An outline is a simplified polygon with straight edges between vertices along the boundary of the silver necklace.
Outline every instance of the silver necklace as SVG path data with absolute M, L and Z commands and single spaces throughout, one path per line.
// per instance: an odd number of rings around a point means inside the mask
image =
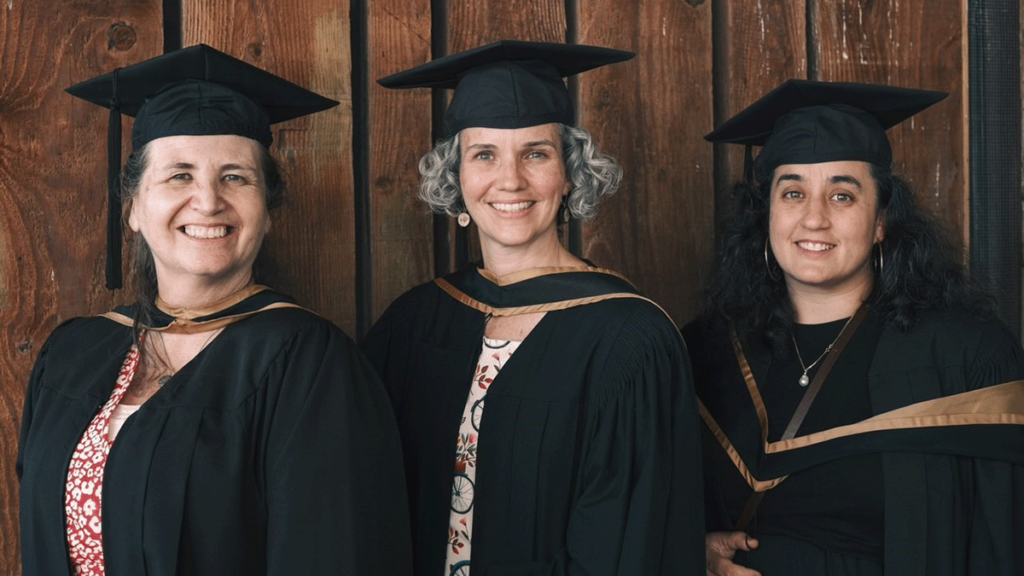
M 808 375 L 808 371 L 820 362 L 833 348 L 853 318 L 852 315 L 846 322 L 834 340 L 827 346 L 822 354 L 813 362 L 809 365 L 805 365 L 802 359 L 795 337 L 791 331 L 791 336 L 798 359 L 803 370 L 803 373 L 797 383 L 802 387 L 806 387 L 810 384 L 810 379 Z

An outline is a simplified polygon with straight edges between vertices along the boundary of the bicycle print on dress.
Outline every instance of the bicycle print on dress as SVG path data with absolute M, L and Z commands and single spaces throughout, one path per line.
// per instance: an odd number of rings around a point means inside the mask
M 515 341 L 504 341 L 485 338 L 465 407 L 457 440 L 453 482 L 447 557 L 445 576 L 470 576 L 470 565 L 474 494 L 476 471 L 477 449 L 486 393 L 493 381 L 520 343 Z

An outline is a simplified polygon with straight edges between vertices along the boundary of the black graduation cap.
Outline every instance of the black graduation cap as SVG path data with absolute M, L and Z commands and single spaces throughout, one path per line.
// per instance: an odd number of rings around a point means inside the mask
M 520 128 L 555 122 L 571 125 L 575 124 L 575 113 L 563 77 L 633 58 L 635 53 L 596 46 L 505 40 L 440 58 L 414 68 L 379 79 L 378 83 L 387 88 L 407 88 L 426 87 L 456 89 L 443 120 L 445 135 L 451 136 L 468 127 L 482 127 L 508 129 Z
M 891 168 L 892 152 L 885 130 L 945 98 L 948 93 L 861 83 L 829 82 L 791 79 L 761 98 L 705 136 L 707 141 L 743 144 L 748 147 L 744 178 L 749 181 L 753 175 L 758 181 L 765 181 L 776 167 L 785 164 L 805 164 L 845 160 L 865 161 L 886 168 Z M 750 167 L 750 146 L 764 146 L 760 153 Z
M 109 109 L 108 150 L 108 211 L 106 280 L 108 290 L 121 288 L 121 207 L 119 185 L 121 146 L 121 114 L 136 117 L 132 132 L 132 146 L 135 151 L 150 141 L 166 136 L 231 134 L 252 138 L 268 148 L 272 141 L 271 124 L 292 119 L 333 107 L 339 102 L 321 96 L 254 66 L 203 44 L 179 50 L 82 82 L 67 89 L 70 94 Z

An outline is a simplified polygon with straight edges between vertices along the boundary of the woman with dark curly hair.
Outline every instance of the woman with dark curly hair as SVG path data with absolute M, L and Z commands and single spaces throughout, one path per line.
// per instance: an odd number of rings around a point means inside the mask
M 572 218 L 592 217 L 599 199 L 617 189 L 622 169 L 595 146 L 588 132 L 573 125 L 575 115 L 562 77 L 633 57 L 631 53 L 587 46 L 504 41 L 440 59 L 380 81 L 387 87 L 434 86 L 456 88 L 444 121 L 447 137 L 421 160 L 421 196 L 435 211 L 455 216 L 463 227 L 474 221 L 480 240 L 483 263 L 412 289 L 393 303 L 369 333 L 365 347 L 389 391 L 402 435 L 413 524 L 415 576 L 522 575 L 675 575 L 700 572 L 704 559 L 697 414 L 686 351 L 670 319 L 618 274 L 598 268 L 572 254 L 559 242 L 558 228 Z
M 701 316 L 682 330 L 691 352 L 704 427 L 707 574 L 716 576 L 785 575 L 912 575 L 1019 574 L 1024 565 L 1019 539 L 1024 530 L 1024 354 L 1012 334 L 995 319 L 990 299 L 972 286 L 959 255 L 939 226 L 920 209 L 908 184 L 891 171 L 891 150 L 884 130 L 943 98 L 946 94 L 873 85 L 790 80 L 709 134 L 708 140 L 764 146 L 742 183 L 735 188 L 735 215 L 727 225 Z

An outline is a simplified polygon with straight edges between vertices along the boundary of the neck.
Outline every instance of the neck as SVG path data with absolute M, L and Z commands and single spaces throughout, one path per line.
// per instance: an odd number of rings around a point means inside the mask
M 486 269 L 498 276 L 504 276 L 529 269 L 543 267 L 587 267 L 586 263 L 575 256 L 559 243 L 555 235 L 552 240 L 527 247 L 517 247 L 513 248 L 498 246 L 491 246 L 481 243 L 481 251 Z
M 227 282 L 222 281 L 217 283 L 193 282 L 186 283 L 174 282 L 160 282 L 158 277 L 158 298 L 167 306 L 173 308 L 204 308 L 229 297 L 253 283 L 251 272 Z
M 808 289 L 808 287 L 789 284 L 788 289 L 795 313 L 795 322 L 802 324 L 821 324 L 853 316 L 870 294 L 872 287 L 872 281 L 870 277 L 863 282 L 841 289 Z

